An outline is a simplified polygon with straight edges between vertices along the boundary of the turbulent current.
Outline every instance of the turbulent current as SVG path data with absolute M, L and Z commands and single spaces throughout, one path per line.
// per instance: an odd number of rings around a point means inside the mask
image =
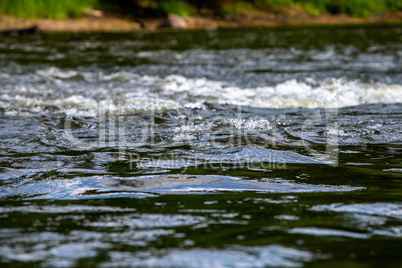
M 402 26 L 370 26 L 221 30 L 118 34 L 41 34 L 22 36 L 1 36 L 0 45 L 0 264 L 12 267 L 70 267 L 75 266 L 120 267 L 320 267 L 325 265 L 374 266 L 397 266 L 401 259 L 402 216 Z

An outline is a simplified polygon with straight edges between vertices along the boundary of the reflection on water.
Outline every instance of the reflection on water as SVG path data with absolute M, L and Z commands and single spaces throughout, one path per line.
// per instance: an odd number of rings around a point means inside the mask
M 401 26 L 368 26 L 362 27 L 260 29 L 214 31 L 115 34 L 6 36 L 0 43 L 0 263 L 12 266 L 67 267 L 71 266 L 132 267 L 290 267 L 352 264 L 354 265 L 398 265 L 402 232 L 401 165 L 402 123 Z

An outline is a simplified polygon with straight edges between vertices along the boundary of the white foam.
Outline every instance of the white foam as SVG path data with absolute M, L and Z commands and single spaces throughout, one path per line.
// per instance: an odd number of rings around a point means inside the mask
M 332 108 L 377 103 L 397 103 L 402 102 L 402 85 L 366 84 L 355 81 L 346 81 L 338 79 L 328 79 L 324 81 L 316 81 L 310 77 L 303 82 L 291 80 L 273 86 L 250 88 L 240 88 L 225 82 L 209 80 L 205 78 L 193 79 L 178 75 L 170 75 L 162 78 L 155 76 L 142 76 L 135 73 L 120 71 L 108 74 L 97 72 L 80 72 L 76 70 L 64 70 L 53 67 L 48 69 L 40 70 L 33 74 L 20 75 L 16 77 L 4 77 L 2 92 L 0 96 L 0 105 L 4 108 L 10 108 L 10 106 L 25 107 L 34 107 L 39 110 L 46 106 L 54 106 L 64 110 L 74 107 L 94 109 L 96 105 L 103 101 L 110 103 L 110 112 L 114 114 L 123 114 L 137 112 L 161 111 L 185 107 L 204 108 L 204 102 L 237 105 L 242 105 L 265 108 L 290 108 L 301 107 L 314 108 L 321 107 Z

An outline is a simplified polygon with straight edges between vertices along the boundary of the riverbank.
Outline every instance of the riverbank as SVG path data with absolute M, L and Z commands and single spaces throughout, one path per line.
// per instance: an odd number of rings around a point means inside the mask
M 213 17 L 203 17 L 199 16 L 181 17 L 174 15 L 170 19 L 161 17 L 159 18 L 142 18 L 130 19 L 108 14 L 90 14 L 85 17 L 70 19 L 24 19 L 7 16 L 0 16 L 0 31 L 12 29 L 24 29 L 36 25 L 38 30 L 44 32 L 121 32 L 146 31 L 154 31 L 161 28 L 200 29 L 235 28 L 240 27 L 265 27 L 288 26 L 317 25 L 346 25 L 376 23 L 402 23 L 402 11 L 386 12 L 365 18 L 359 17 L 355 17 L 343 14 L 332 15 L 330 14 L 324 14 L 317 16 L 311 15 L 303 10 L 287 9 L 275 12 L 261 12 L 245 15 L 239 15 L 225 19 Z

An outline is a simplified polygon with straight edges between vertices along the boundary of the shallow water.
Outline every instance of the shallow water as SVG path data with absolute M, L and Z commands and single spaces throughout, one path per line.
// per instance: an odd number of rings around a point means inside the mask
M 353 27 L 291 28 L 121 34 L 63 34 L 1 37 L 0 46 L 0 263 L 12 266 L 66 267 L 79 266 L 122 267 L 256 267 L 345 265 L 354 266 L 394 266 L 401 262 L 400 254 L 402 233 L 402 59 L 402 26 L 357 26 Z

